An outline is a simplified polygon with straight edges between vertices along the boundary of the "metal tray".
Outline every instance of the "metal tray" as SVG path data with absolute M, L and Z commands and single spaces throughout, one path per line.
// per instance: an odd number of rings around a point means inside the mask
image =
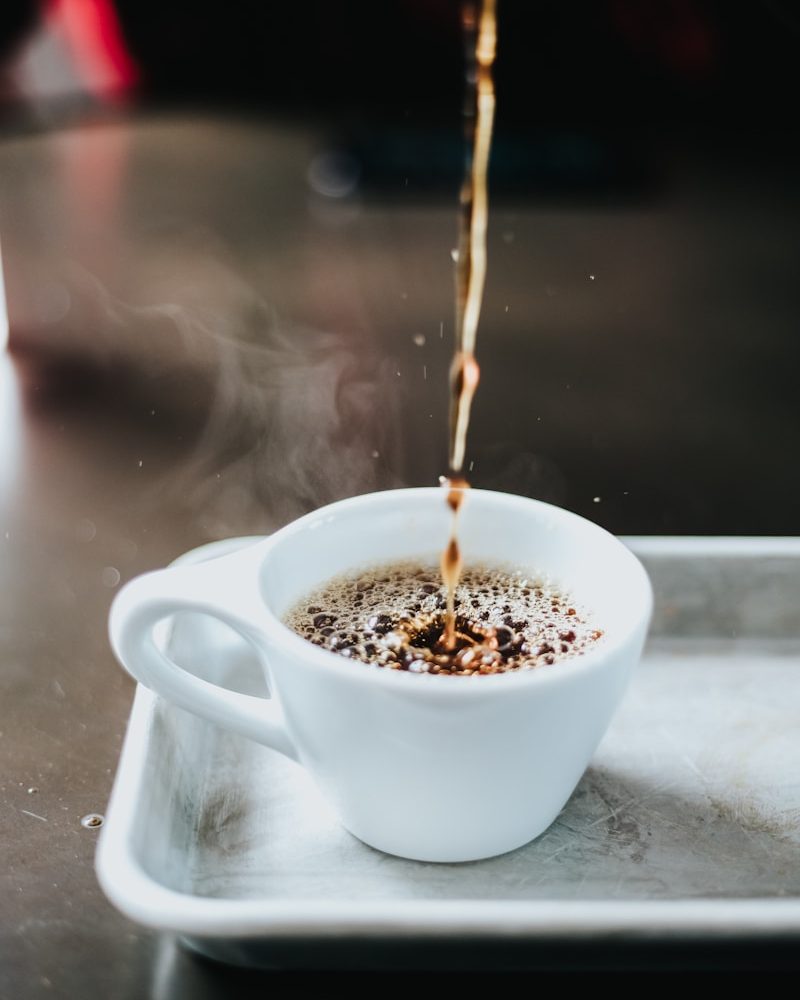
M 186 714 L 139 686 L 96 861 L 104 891 L 122 912 L 144 924 L 174 932 L 193 948 L 222 961 L 265 966 L 283 962 L 328 965 L 341 947 L 387 948 L 395 958 L 412 945 L 446 951 L 446 946 L 547 948 L 563 942 L 595 946 L 623 942 L 735 942 L 800 938 L 800 632 L 800 539 L 627 538 L 655 584 L 656 609 L 648 647 L 626 699 L 583 779 L 555 824 L 532 844 L 499 858 L 467 864 L 423 864 L 387 856 L 362 844 L 339 826 L 298 764 Z M 235 634 L 208 617 L 178 615 L 162 637 L 174 657 L 206 676 L 250 693 L 267 693 L 250 648 Z M 215 543 L 187 554 L 181 561 L 212 558 L 250 540 Z

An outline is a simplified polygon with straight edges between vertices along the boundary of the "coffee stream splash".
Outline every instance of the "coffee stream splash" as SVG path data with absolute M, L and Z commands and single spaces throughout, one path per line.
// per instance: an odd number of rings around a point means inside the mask
M 496 0 L 482 0 L 479 6 L 465 2 L 462 13 L 467 55 L 467 91 L 466 114 L 467 157 L 460 199 L 459 241 L 456 272 L 456 340 L 450 375 L 450 430 L 448 474 L 443 483 L 447 491 L 447 502 L 452 512 L 451 535 L 441 559 L 441 572 L 447 591 L 445 627 L 442 644 L 447 651 L 456 647 L 455 594 L 463 566 L 458 539 L 458 516 L 468 484 L 463 474 L 466 441 L 472 401 L 479 382 L 480 370 L 475 357 L 475 345 L 485 282 L 487 260 L 486 241 L 488 218 L 487 178 L 495 109 L 495 95 L 492 71 L 496 50 Z

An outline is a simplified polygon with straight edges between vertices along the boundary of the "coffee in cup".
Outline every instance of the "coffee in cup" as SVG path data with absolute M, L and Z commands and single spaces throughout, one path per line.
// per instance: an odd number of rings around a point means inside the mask
M 377 565 L 337 576 L 300 598 L 282 619 L 293 631 L 315 645 L 352 660 L 394 670 L 455 676 L 475 676 L 536 669 L 582 653 L 603 635 L 590 616 L 567 592 L 525 571 L 497 565 L 475 565 L 462 572 L 455 596 L 455 630 L 452 643 L 446 640 L 446 594 L 437 565 L 411 561 Z

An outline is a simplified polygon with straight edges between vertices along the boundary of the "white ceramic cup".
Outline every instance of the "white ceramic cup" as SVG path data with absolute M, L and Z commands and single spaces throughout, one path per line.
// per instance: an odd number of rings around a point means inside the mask
M 424 488 L 373 493 L 338 502 L 306 515 L 253 546 L 207 562 L 168 568 L 133 579 L 115 598 L 110 617 L 111 641 L 119 660 L 134 677 L 180 707 L 282 752 L 307 768 L 347 829 L 364 842 L 391 854 L 424 861 L 455 862 L 491 857 L 521 846 L 543 832 L 557 816 L 577 784 L 621 700 L 644 643 L 652 606 L 651 586 L 642 565 L 620 541 L 600 527 L 572 513 L 535 500 L 494 492 L 470 490 L 462 509 L 459 531 L 465 562 L 502 563 L 556 583 L 590 614 L 604 636 L 584 654 L 525 672 L 464 677 L 406 673 L 352 661 L 307 642 L 281 622 L 282 616 L 302 597 L 337 574 L 399 559 L 437 561 L 451 525 L 442 489 Z M 153 627 L 168 615 L 188 611 L 214 615 L 247 637 L 260 655 L 271 697 L 258 698 L 231 691 L 195 676 L 170 661 L 153 642 Z

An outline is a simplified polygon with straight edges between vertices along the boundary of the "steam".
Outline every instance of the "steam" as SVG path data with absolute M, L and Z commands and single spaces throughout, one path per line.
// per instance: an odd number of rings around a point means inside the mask
M 163 508 L 183 512 L 200 540 L 268 532 L 314 508 L 347 496 L 405 485 L 404 472 L 416 477 L 438 444 L 434 426 L 419 420 L 421 398 L 433 409 L 431 384 L 396 378 L 406 365 L 387 353 L 372 333 L 332 332 L 310 328 L 283 317 L 219 247 L 190 235 L 166 240 L 138 257 L 124 300 L 82 267 L 64 264 L 52 277 L 69 308 L 54 321 L 26 331 L 26 343 L 41 356 L 69 350 L 69 361 L 82 363 L 112 400 L 113 420 L 122 415 L 127 424 L 115 424 L 114 440 L 124 462 L 138 469 L 136 515 L 157 520 Z M 474 453 L 474 485 L 563 504 L 568 495 L 564 473 L 548 456 L 532 453 L 521 440 L 485 442 Z M 413 453 L 402 450 L 404 427 L 415 433 Z M 82 395 L 87 379 L 81 379 L 74 393 Z
M 351 495 L 403 485 L 395 472 L 399 451 L 400 403 L 393 359 L 383 354 L 369 336 L 318 331 L 281 319 L 271 305 L 227 263 L 204 257 L 189 284 L 160 287 L 156 281 L 144 280 L 149 296 L 169 289 L 172 300 L 148 304 L 125 302 L 111 294 L 95 277 L 82 270 L 71 275 L 71 325 L 104 333 L 80 343 L 81 354 L 103 369 L 124 369 L 139 384 L 139 395 L 178 414 L 190 410 L 195 424 L 194 441 L 182 458 L 151 485 L 153 511 L 167 501 L 185 505 L 207 538 L 269 531 L 311 509 Z
M 262 342 L 246 343 L 215 340 L 218 356 L 213 404 L 185 474 L 196 481 L 196 502 L 218 523 L 208 523 L 213 533 L 228 533 L 232 523 L 248 530 L 271 528 L 318 506 L 350 495 L 400 485 L 390 470 L 396 447 L 399 418 L 392 401 L 398 395 L 390 389 L 395 366 L 387 359 L 380 359 L 370 344 L 348 341 L 334 334 L 286 326 L 274 317 L 260 326 Z

